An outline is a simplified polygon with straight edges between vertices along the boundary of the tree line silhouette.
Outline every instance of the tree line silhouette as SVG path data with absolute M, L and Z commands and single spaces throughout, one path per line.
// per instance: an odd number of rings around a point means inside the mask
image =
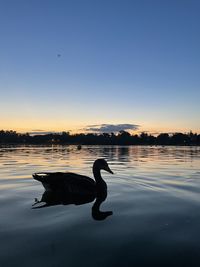
M 15 131 L 10 130 L 6 131 L 2 130 L 0 132 L 0 144 L 42 144 L 71 144 L 94 145 L 200 145 L 200 134 L 190 132 L 186 134 L 184 133 L 176 133 L 170 134 L 166 133 L 162 133 L 156 136 L 143 132 L 140 135 L 136 134 L 132 135 L 126 131 L 121 131 L 117 134 L 113 133 L 101 133 L 103 134 L 87 133 L 71 134 L 68 132 L 34 135 L 27 133 L 18 133 Z

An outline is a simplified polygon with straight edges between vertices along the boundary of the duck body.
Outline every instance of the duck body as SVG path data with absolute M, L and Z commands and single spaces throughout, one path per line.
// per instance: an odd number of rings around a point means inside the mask
M 51 191 L 64 191 L 70 193 L 76 193 L 80 192 L 85 193 L 93 192 L 95 189 L 95 185 L 96 185 L 94 180 L 86 176 L 80 175 L 75 173 L 65 172 L 67 173 L 61 172 L 58 172 L 54 173 L 39 173 L 33 174 L 33 178 L 36 180 L 40 181 L 46 190 Z

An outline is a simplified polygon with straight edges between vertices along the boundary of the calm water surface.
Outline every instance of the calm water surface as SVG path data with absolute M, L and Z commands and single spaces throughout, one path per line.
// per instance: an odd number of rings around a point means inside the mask
M 0 263 L 0 267 L 20 266 L 55 267 L 102 266 L 134 266 L 138 267 L 143 266 L 200 266 L 200 147 L 161 147 L 83 146 L 80 151 L 74 146 L 55 146 L 51 147 L 0 147 Z M 92 177 L 91 169 L 93 161 L 98 158 L 105 158 L 113 171 L 114 175 L 102 171 L 102 175 L 107 183 L 108 187 L 108 196 L 101 206 L 101 211 L 111 210 L 114 214 L 101 221 L 94 220 L 91 215 L 92 203 L 81 205 L 62 205 L 32 210 L 35 197 L 40 199 L 44 190 L 39 182 L 32 179 L 31 173 L 42 171 L 71 171 Z

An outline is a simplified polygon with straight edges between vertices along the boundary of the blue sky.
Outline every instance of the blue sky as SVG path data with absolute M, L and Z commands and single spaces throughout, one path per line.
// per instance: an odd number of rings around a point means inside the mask
M 199 122 L 200 108 L 199 102 L 200 96 L 200 15 L 200 1 L 170 0 L 166 1 L 142 0 L 78 0 L 64 1 L 0 0 L 0 34 L 1 38 L 0 47 L 0 88 L 1 92 L 0 109 L 1 128 L 28 131 L 39 129 L 46 131 L 53 130 L 78 130 L 91 125 L 113 124 L 111 125 L 126 124 L 140 125 L 139 129 L 152 132 L 163 131 L 187 131 L 191 130 L 200 132 Z

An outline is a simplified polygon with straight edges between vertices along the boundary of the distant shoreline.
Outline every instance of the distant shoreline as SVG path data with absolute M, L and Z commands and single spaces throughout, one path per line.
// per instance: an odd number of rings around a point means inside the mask
M 184 133 L 173 133 L 175 134 L 162 133 L 156 136 L 146 133 L 132 135 L 128 132 L 124 131 L 120 131 L 118 134 L 112 133 L 107 133 L 99 134 L 89 133 L 71 134 L 68 132 L 57 133 L 53 133 L 42 135 L 35 135 L 33 136 L 27 133 L 25 134 L 18 133 L 11 130 L 7 131 L 1 130 L 0 133 L 0 145 L 127 145 L 144 145 L 155 146 L 159 145 L 164 146 L 200 146 L 200 134 L 190 132 L 186 134 Z
M 76 147 L 80 145 L 81 144 L 64 144 L 66 143 L 60 144 L 40 144 L 22 143 L 0 143 L 0 149 L 3 148 L 21 147 L 48 147 L 65 146 L 74 146 Z M 141 146 L 148 147 L 185 147 L 200 147 L 200 145 L 157 145 L 139 144 L 140 145 L 132 144 L 127 145 L 117 144 L 113 144 L 115 145 L 109 144 L 83 144 L 80 146 L 102 146 L 113 147 L 117 146 L 126 147 L 143 147 Z

